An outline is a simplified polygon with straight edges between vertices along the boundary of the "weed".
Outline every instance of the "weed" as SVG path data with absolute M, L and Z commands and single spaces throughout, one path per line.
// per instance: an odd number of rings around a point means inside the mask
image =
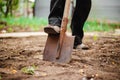
M 33 75 L 35 72 L 36 67 L 34 66 L 29 66 L 27 67 L 23 67 L 21 70 L 23 73 Z
M 0 74 L 0 80 L 2 79 L 2 76 Z

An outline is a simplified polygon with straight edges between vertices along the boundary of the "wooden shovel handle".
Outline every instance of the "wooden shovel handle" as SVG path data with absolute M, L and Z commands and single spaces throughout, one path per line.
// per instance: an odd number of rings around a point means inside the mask
M 65 5 L 63 17 L 61 26 L 60 35 L 60 45 L 62 45 L 65 34 L 66 30 L 67 30 L 68 18 L 69 13 L 70 9 L 70 4 L 71 0 L 66 0 Z
M 71 0 L 66 0 L 65 5 L 63 17 L 68 18 L 69 13 L 70 9 L 70 6 Z
M 57 56 L 56 58 L 59 59 L 60 57 L 62 47 L 65 36 L 65 33 L 67 29 L 68 19 L 69 12 L 70 10 L 70 4 L 71 0 L 66 0 L 64 11 L 63 17 L 61 25 L 60 36 L 59 46 Z
M 71 0 L 66 0 L 65 5 L 63 17 L 61 25 L 61 34 L 63 30 L 64 34 L 65 33 L 67 28 L 68 20 L 69 13 L 70 9 L 70 4 Z

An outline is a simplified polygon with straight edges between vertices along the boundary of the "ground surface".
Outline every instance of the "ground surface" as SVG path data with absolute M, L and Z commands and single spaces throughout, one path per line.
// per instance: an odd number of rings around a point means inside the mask
M 101 34 L 97 36 L 95 35 L 93 36 L 89 35 L 85 35 L 84 39 L 84 43 L 86 43 L 89 47 L 91 49 L 87 50 L 73 50 L 72 55 L 72 59 L 70 63 L 66 64 L 60 64 L 44 61 L 42 59 L 42 54 L 44 49 L 45 43 L 47 36 L 44 35 L 40 36 L 33 37 L 19 38 L 0 38 L 0 76 L 1 80 L 85 80 L 84 77 L 85 76 L 92 78 L 91 77 L 91 76 L 94 77 L 94 80 L 120 80 L 120 35 L 114 35 L 114 36 L 110 34 L 98 33 Z M 23 71 L 21 71 L 22 68 L 27 67 L 34 66 L 32 65 L 36 66 L 36 67 L 33 74 L 32 75 L 23 73 Z

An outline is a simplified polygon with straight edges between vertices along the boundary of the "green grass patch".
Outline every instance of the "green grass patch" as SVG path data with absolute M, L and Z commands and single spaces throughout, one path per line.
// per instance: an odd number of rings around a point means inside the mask
M 43 30 L 44 26 L 46 26 L 48 24 L 48 20 L 44 18 L 34 18 L 20 17 L 16 18 L 12 17 L 7 17 L 9 18 L 2 18 L 0 21 L 6 22 L 8 27 L 7 32 L 13 32 L 14 30 L 14 29 L 18 28 L 20 31 L 21 28 L 24 29 L 30 28 L 32 31 L 38 31 Z M 94 20 L 90 20 L 86 21 L 86 22 L 84 26 L 84 31 L 90 31 L 88 32 L 93 31 L 112 31 L 117 28 L 120 28 L 120 22 L 119 24 L 113 23 L 109 23 L 104 20 L 103 21 L 101 20 L 102 21 Z M 4 28 L 5 26 L 4 25 L 0 25 L 0 29 Z M 70 28 L 69 29 L 70 31 Z
M 48 24 L 47 19 L 41 18 L 32 18 L 20 17 L 18 18 L 11 17 L 7 18 L 2 18 L 2 22 L 3 21 L 7 22 L 7 25 L 12 26 L 12 28 L 17 27 L 26 28 L 30 28 L 34 31 L 41 30 L 44 26 Z
M 104 21 L 93 20 L 91 21 L 87 21 L 84 26 L 84 31 L 90 31 L 88 32 L 95 31 L 113 31 L 117 28 L 120 28 L 120 23 L 110 23 L 103 20 Z

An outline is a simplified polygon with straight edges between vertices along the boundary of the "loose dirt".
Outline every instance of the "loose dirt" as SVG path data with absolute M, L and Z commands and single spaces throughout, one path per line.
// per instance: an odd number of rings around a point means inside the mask
M 120 80 L 120 35 L 112 35 L 110 33 L 108 34 L 101 33 L 98 35 L 85 35 L 83 42 L 87 45 L 89 46 L 89 50 L 73 50 L 72 55 L 72 59 L 70 63 L 66 64 L 62 64 L 45 61 L 42 60 L 42 56 L 46 40 L 47 36 L 42 35 L 40 36 L 35 36 L 19 38 L 0 38 L 0 76 L 1 80 L 88 80 L 86 78 L 93 80 Z M 35 70 L 33 70 L 33 74 L 27 74 L 22 71 L 23 68 L 25 67 L 29 67 L 31 66 L 35 66 Z

